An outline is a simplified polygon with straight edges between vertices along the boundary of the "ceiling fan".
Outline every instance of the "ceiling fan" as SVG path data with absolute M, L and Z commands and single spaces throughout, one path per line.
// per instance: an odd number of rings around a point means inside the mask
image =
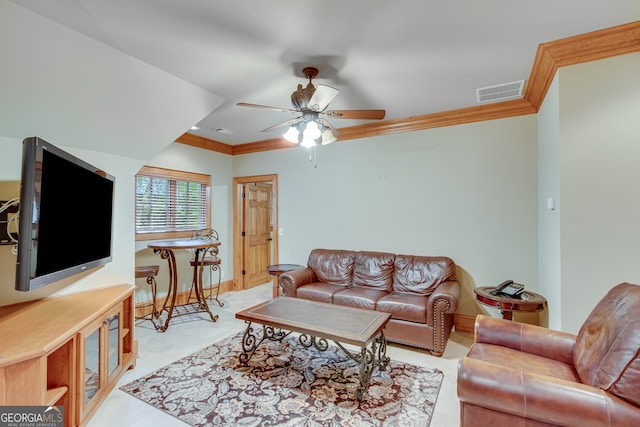
M 277 124 L 262 130 L 262 132 L 269 132 L 289 126 L 288 131 L 283 135 L 285 139 L 295 143 L 299 143 L 304 146 L 311 147 L 319 143 L 325 145 L 335 141 L 339 132 L 324 116 L 335 119 L 380 120 L 385 117 L 385 110 L 326 110 L 329 104 L 340 91 L 335 88 L 324 85 L 313 86 L 312 80 L 318 75 L 319 70 L 314 67 L 306 67 L 302 70 L 304 75 L 309 81 L 305 88 L 301 83 L 291 95 L 293 109 L 273 107 L 255 104 L 240 102 L 238 106 L 273 110 L 282 112 L 301 113 L 301 115 Z

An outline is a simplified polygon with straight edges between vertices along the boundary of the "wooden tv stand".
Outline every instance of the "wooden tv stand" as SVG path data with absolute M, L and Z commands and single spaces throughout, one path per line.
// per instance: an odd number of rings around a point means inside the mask
M 64 406 L 64 426 L 80 426 L 86 424 L 126 370 L 134 367 L 138 351 L 137 342 L 134 337 L 134 286 L 130 285 L 115 286 L 33 301 L 0 308 L 0 405 Z

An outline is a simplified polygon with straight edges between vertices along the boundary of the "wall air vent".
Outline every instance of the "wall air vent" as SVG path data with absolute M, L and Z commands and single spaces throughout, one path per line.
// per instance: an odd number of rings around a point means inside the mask
M 478 89 L 476 91 L 478 103 L 484 103 L 519 98 L 523 96 L 523 92 L 525 80 L 512 82 Z

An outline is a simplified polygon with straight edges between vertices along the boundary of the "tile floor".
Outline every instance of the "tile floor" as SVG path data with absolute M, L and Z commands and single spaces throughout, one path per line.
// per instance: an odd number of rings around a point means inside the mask
M 212 302 L 212 312 L 219 315 L 218 321 L 213 323 L 197 315 L 174 318 L 166 333 L 158 333 L 148 321 L 139 321 L 136 327 L 136 336 L 139 342 L 139 357 L 135 368 L 126 372 L 117 385 L 89 422 L 87 427 L 146 427 L 150 426 L 161 427 L 185 426 L 188 425 L 119 390 L 120 386 L 160 368 L 214 342 L 243 330 L 245 326 L 243 321 L 235 319 L 236 312 L 271 298 L 271 283 L 245 291 L 226 293 L 219 298 L 225 304 L 222 309 Z M 427 367 L 437 368 L 444 372 L 444 379 L 431 423 L 431 427 L 448 427 L 459 426 L 459 404 L 456 394 L 456 376 L 458 359 L 466 353 L 472 341 L 472 335 L 453 332 L 443 356 L 439 358 L 432 356 L 427 352 L 393 344 L 389 344 L 387 355 L 393 359 Z

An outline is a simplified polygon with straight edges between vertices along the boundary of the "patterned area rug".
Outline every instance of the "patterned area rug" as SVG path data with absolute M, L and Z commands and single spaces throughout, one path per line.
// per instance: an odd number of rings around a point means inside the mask
M 365 400 L 358 404 L 355 394 L 358 384 L 359 365 L 331 343 L 328 350 L 321 352 L 312 347 L 308 349 L 301 346 L 296 335 L 289 335 L 281 343 L 264 340 L 246 367 L 239 364 L 242 334 L 238 334 L 202 349 L 159 370 L 121 387 L 122 390 L 192 426 L 425 426 L 429 425 L 443 376 L 441 371 L 392 361 L 385 372 L 374 370 Z

